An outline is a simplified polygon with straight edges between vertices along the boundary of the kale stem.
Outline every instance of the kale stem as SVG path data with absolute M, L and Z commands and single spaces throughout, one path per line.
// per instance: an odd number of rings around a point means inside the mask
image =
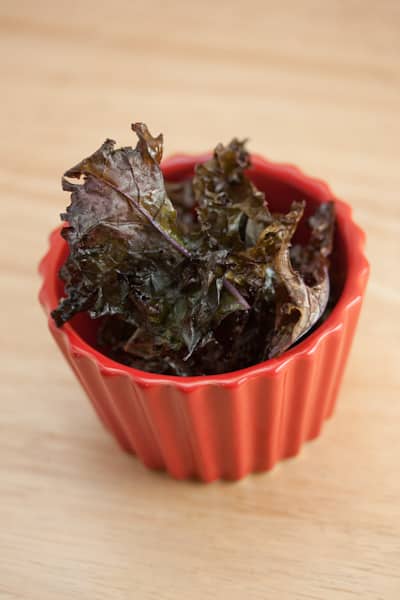
M 160 226 L 158 222 L 154 220 L 150 213 L 144 208 L 140 204 L 137 200 L 128 194 L 118 188 L 111 183 L 105 180 L 101 179 L 101 181 L 131 202 L 134 206 L 149 222 L 174 248 L 183 255 L 188 258 L 192 257 L 191 256 L 190 252 L 176 240 L 171 236 Z
M 223 284 L 226 290 L 233 296 L 234 296 L 239 303 L 245 310 L 249 310 L 250 306 L 243 296 L 240 293 L 234 285 L 226 279 L 223 279 Z

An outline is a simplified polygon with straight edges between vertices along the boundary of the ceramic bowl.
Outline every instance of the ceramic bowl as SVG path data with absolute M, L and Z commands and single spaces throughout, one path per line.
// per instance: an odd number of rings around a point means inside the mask
M 58 330 L 49 314 L 64 291 L 58 272 L 67 255 L 67 248 L 58 228 L 50 237 L 50 247 L 40 266 L 43 283 L 40 293 L 40 300 L 48 317 L 50 331 L 88 396 L 105 427 L 125 451 L 133 453 L 149 468 L 165 470 L 178 479 L 194 477 L 207 482 L 217 479 L 238 479 L 252 472 L 270 470 L 278 460 L 297 455 L 303 443 L 318 436 L 324 421 L 332 415 L 358 319 L 369 271 L 368 263 L 364 255 L 364 233 L 353 221 L 350 206 L 335 197 L 327 185 L 321 181 L 305 175 L 294 166 L 274 163 L 253 154 L 250 175 L 257 186 L 265 191 L 271 210 L 287 210 L 293 200 L 306 198 L 308 213 L 323 201 L 334 200 L 337 217 L 334 252 L 331 270 L 340 294 L 336 304 L 326 320 L 299 343 L 279 357 L 242 370 L 216 376 L 176 377 L 143 372 L 111 360 L 96 347 L 95 322 L 80 314 Z M 205 159 L 207 155 L 195 156 L 178 155 L 165 160 L 162 166 L 165 179 L 177 181 L 192 175 L 195 165 Z

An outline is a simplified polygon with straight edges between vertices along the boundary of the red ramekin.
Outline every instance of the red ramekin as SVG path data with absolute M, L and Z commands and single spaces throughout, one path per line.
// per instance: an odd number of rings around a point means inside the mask
M 95 323 L 81 314 L 58 330 L 50 316 L 50 311 L 56 307 L 64 289 L 57 273 L 67 254 L 67 247 L 57 228 L 50 237 L 50 249 L 39 265 L 43 281 L 39 298 L 48 317 L 50 331 L 89 397 L 100 419 L 124 450 L 136 454 L 148 468 L 166 470 L 174 477 L 180 479 L 195 477 L 207 482 L 220 478 L 235 480 L 253 472 L 271 469 L 278 460 L 296 455 L 304 442 L 317 437 L 325 419 L 331 416 L 354 334 L 368 277 L 369 267 L 363 251 L 365 234 L 353 221 L 350 206 L 336 198 L 325 183 L 305 175 L 294 166 L 273 163 L 253 154 L 249 174 L 258 187 L 265 192 L 271 209 L 285 211 L 293 200 L 306 198 L 308 214 L 321 202 L 334 199 L 337 217 L 335 248 L 332 264 L 332 274 L 339 282 L 342 289 L 336 305 L 326 320 L 302 341 L 281 356 L 242 370 L 214 376 L 180 377 L 147 373 L 115 362 L 95 348 Z M 192 174 L 196 164 L 205 160 L 209 155 L 192 156 L 178 155 L 165 160 L 162 166 L 165 178 L 174 181 L 184 179 Z

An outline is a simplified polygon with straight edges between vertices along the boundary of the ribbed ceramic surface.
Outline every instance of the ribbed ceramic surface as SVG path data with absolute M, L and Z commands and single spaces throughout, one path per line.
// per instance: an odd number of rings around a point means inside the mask
M 368 264 L 363 254 L 364 233 L 352 222 L 350 207 L 337 200 L 338 221 L 347 249 L 347 277 L 342 295 L 329 318 L 312 334 L 283 356 L 244 370 L 220 376 L 181 378 L 149 374 L 116 363 L 90 347 L 68 324 L 59 330 L 49 317 L 50 331 L 89 397 L 100 419 L 124 450 L 134 453 L 147 466 L 153 469 L 165 469 L 175 478 L 197 477 L 205 481 L 219 479 L 238 479 L 251 472 L 269 470 L 279 460 L 296 455 L 304 442 L 318 436 L 325 419 L 332 414 L 357 321 L 368 274 Z M 64 243 L 57 229 L 51 236 L 49 251 L 41 263 L 40 269 L 43 279 L 40 300 L 48 316 L 58 302 L 57 275 Z M 293 167 L 273 164 L 256 157 L 253 163 L 258 170 L 263 169 L 293 182 L 322 200 L 333 196 L 325 184 L 305 176 Z M 173 157 L 164 168 L 175 176 L 189 164 L 191 169 L 196 161 L 194 157 Z

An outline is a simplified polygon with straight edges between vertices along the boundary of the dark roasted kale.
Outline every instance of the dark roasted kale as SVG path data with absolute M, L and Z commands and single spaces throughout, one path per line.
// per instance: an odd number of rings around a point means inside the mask
M 59 274 L 65 285 L 65 296 L 52 314 L 58 327 L 84 310 L 94 319 L 101 318 L 97 337 L 105 352 L 121 362 L 152 372 L 183 375 L 199 375 L 232 371 L 281 354 L 309 330 L 323 314 L 329 295 L 329 258 L 332 248 L 334 209 L 333 203 L 323 204 L 309 221 L 311 231 L 308 243 L 291 247 L 291 240 L 303 215 L 304 203 L 294 202 L 287 215 L 269 212 L 264 194 L 256 188 L 246 174 L 251 160 L 244 143 L 234 138 L 228 146 L 218 145 L 210 159 L 197 167 L 193 178 L 182 182 L 165 184 L 160 165 L 163 147 L 163 136 L 153 138 L 144 124 L 136 123 L 131 127 L 139 138 L 136 147 L 115 148 L 115 142 L 108 140 L 93 154 L 65 173 L 62 188 L 71 193 L 71 203 L 62 219 L 68 223 L 61 233 L 69 245 L 69 255 Z

